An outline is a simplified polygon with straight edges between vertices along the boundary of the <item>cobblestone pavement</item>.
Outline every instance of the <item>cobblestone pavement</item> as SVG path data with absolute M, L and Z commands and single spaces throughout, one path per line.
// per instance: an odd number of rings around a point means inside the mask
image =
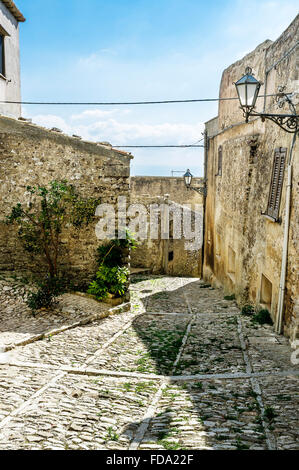
M 75 294 L 65 294 L 57 299 L 57 301 L 53 308 L 41 310 L 35 317 L 25 302 L 29 288 L 17 278 L 6 277 L 0 276 L 0 352 L 5 352 L 16 347 L 36 341 L 45 335 L 54 335 L 65 330 L 88 323 L 98 318 L 104 318 L 119 309 L 112 309 L 110 305 L 104 303 L 100 303 L 95 300 Z
M 9 351 L 0 355 L 0 449 L 80 449 L 84 450 L 119 449 L 127 450 L 142 449 L 298 449 L 298 370 L 291 362 L 292 351 L 286 338 L 276 335 L 271 326 L 259 326 L 241 314 L 234 301 L 225 300 L 222 290 L 216 290 L 195 279 L 135 275 L 132 280 L 132 310 L 96 320 L 86 325 L 79 325 L 25 345 L 16 346 L 16 340 Z M 11 291 L 4 290 L 6 301 L 1 307 L 4 312 L 13 305 Z M 30 328 L 35 319 L 28 316 L 26 328 Z M 5 336 L 6 315 L 0 331 Z M 14 335 L 13 321 L 9 325 L 9 334 Z M 68 297 L 68 309 L 75 300 Z M 88 311 L 96 304 L 86 303 Z M 20 330 L 20 322 L 16 321 L 16 331 Z M 12 307 L 12 317 L 17 318 Z M 50 318 L 55 319 L 55 311 Z

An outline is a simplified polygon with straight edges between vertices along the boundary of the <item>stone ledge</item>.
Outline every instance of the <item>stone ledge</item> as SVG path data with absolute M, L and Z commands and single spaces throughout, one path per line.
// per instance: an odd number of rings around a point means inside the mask
M 88 324 L 100 319 L 106 318 L 109 316 L 129 311 L 131 307 L 131 302 L 127 302 L 115 307 L 109 309 L 103 312 L 91 315 L 81 320 L 66 326 L 61 327 L 56 329 L 50 330 L 40 334 L 32 336 L 31 337 L 2 348 L 1 351 L 4 353 L 12 350 L 20 346 L 24 346 L 31 343 L 42 340 L 48 337 L 54 336 L 71 329 Z

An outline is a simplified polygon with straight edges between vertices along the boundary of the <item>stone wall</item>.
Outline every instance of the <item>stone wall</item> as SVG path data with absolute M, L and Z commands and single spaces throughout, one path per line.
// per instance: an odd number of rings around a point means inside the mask
M 186 188 L 183 177 L 138 176 L 131 177 L 131 190 L 132 198 L 145 195 L 152 197 L 163 196 L 168 193 L 169 199 L 180 204 L 191 204 L 192 208 L 193 208 L 195 204 L 203 205 L 203 197 L 198 193 L 192 190 Z M 194 177 L 192 181 L 192 186 L 198 187 L 203 185 L 203 178 Z
M 100 198 L 102 203 L 116 204 L 118 196 L 126 196 L 129 202 L 129 183 L 131 155 L 105 146 L 83 141 L 27 123 L 0 116 L 0 220 L 10 213 L 12 206 L 19 202 L 24 203 L 28 201 L 29 195 L 26 191 L 26 186 L 46 185 L 53 180 L 65 180 L 74 185 L 81 196 Z M 96 248 L 100 243 L 95 234 L 95 226 L 98 220 L 97 219 L 86 229 L 78 231 L 72 228 L 62 235 L 65 247 L 64 254 L 61 260 L 61 268 L 65 270 L 74 278 L 83 282 L 90 279 L 96 269 L 95 260 Z M 0 271 L 34 272 L 38 273 L 46 269 L 42 259 L 38 260 L 25 253 L 17 237 L 14 229 L 1 223 L 0 228 Z
M 180 239 L 173 239 L 171 227 L 173 223 L 173 215 L 170 211 L 169 225 L 170 223 L 170 239 L 162 239 L 161 230 L 158 239 L 148 239 L 141 242 L 138 247 L 131 255 L 131 266 L 137 268 L 148 268 L 154 273 L 163 273 L 175 276 L 183 276 L 200 277 L 202 264 L 201 249 L 194 250 L 187 250 L 185 244 L 187 240 L 183 237 Z M 199 193 L 186 189 L 183 178 L 169 177 L 155 177 L 142 176 L 131 178 L 131 202 L 145 205 L 149 210 L 150 204 L 167 204 L 172 207 L 176 205 L 182 210 L 188 203 L 191 208 L 191 215 L 192 225 L 194 222 L 196 204 L 202 216 L 203 198 Z M 197 187 L 202 186 L 203 178 L 194 178 L 192 184 Z M 161 226 L 161 217 L 159 222 Z
M 285 169 L 280 211 L 281 223 L 272 221 L 262 215 L 267 206 L 270 187 L 275 149 L 281 147 L 287 148 L 287 157 L 289 159 L 293 136 L 270 121 L 262 122 L 260 118 L 254 118 L 246 125 L 238 101 L 219 101 L 218 134 L 210 132 L 207 169 L 208 185 L 208 194 L 206 204 L 206 229 L 204 271 L 205 279 L 224 286 L 228 293 L 235 293 L 240 304 L 251 303 L 270 309 L 274 322 L 276 320 L 281 270 L 286 208 L 287 164 Z M 298 16 L 278 40 L 274 42 L 266 41 L 245 57 L 224 71 L 220 88 L 220 97 L 237 97 L 233 83 L 244 75 L 246 66 L 251 66 L 256 78 L 263 81 L 264 85 L 260 94 L 276 94 L 278 85 L 285 85 L 287 91 L 297 91 L 293 98 L 298 113 Z M 288 242 L 288 260 L 285 295 L 284 318 L 284 333 L 292 338 L 296 336 L 299 314 L 299 184 L 298 142 L 293 151 L 290 226 Z M 258 99 L 257 112 L 290 113 L 289 108 L 285 105 L 282 109 L 278 107 L 274 97 Z M 219 147 L 222 147 L 222 175 L 218 174 Z M 206 129 L 209 136 L 209 123 Z

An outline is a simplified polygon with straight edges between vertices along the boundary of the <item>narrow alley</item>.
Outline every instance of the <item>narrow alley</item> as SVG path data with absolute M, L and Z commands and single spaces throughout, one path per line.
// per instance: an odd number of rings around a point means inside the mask
M 47 315 L 48 323 L 43 322 L 41 311 L 35 319 L 26 309 L 16 287 L 12 288 L 7 280 L 0 281 L 0 296 L 4 310 L 0 336 L 3 351 L 0 355 L 0 449 L 70 449 L 90 450 L 117 449 L 121 450 L 240 449 L 298 449 L 298 369 L 291 360 L 292 351 L 287 338 L 275 334 L 272 326 L 258 324 L 241 313 L 232 297 L 224 297 L 222 290 L 214 289 L 197 279 L 136 275 L 132 277 L 131 294 L 132 310 L 100 319 L 87 318 L 86 324 L 78 324 L 77 308 L 84 308 L 84 299 L 70 295 L 60 314 Z M 12 310 L 17 317 L 11 317 Z

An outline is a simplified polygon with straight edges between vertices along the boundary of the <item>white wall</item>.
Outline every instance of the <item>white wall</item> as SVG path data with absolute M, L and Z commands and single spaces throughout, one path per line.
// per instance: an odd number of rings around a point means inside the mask
M 19 26 L 18 22 L 6 7 L 0 0 L 0 26 L 10 35 L 5 37 L 5 79 L 0 74 L 0 101 L 6 100 L 11 101 L 21 101 L 20 84 L 20 63 L 19 40 Z M 16 118 L 21 116 L 21 105 L 9 105 L 0 103 L 0 114 Z

